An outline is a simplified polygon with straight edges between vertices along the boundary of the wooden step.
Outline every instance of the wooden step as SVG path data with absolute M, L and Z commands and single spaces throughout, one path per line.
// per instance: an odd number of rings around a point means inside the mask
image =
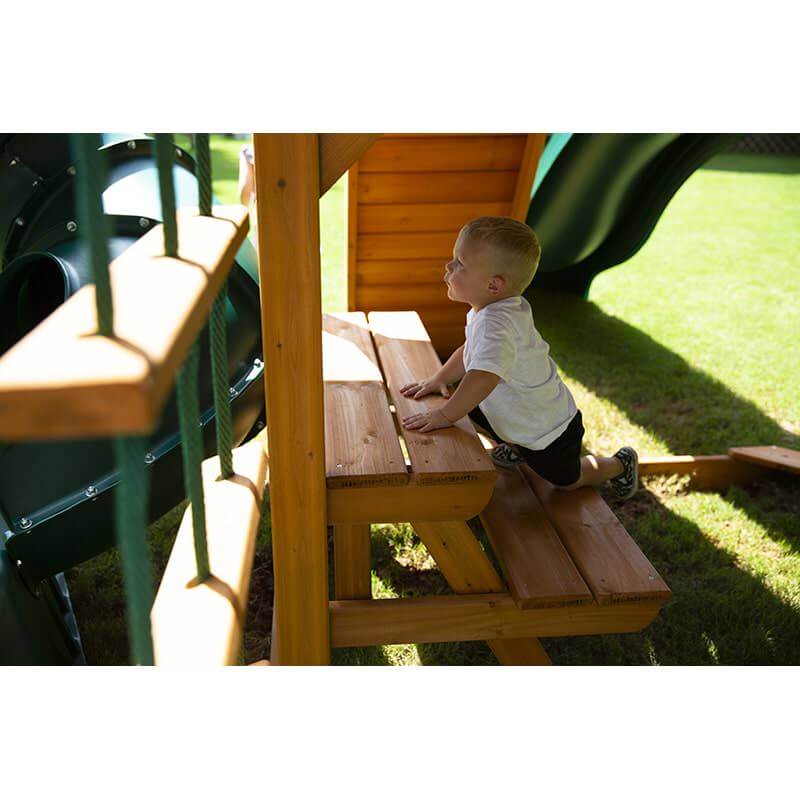
M 535 494 L 518 470 L 501 469 L 490 502 L 480 517 L 507 581 L 512 596 L 519 607 L 524 609 L 553 606 L 576 605 L 593 602 L 593 596 L 571 559 Z
M 519 468 L 534 491 L 573 561 L 593 594 L 598 605 L 647 601 L 666 602 L 671 599 L 671 593 L 667 585 L 595 489 L 586 487 L 573 491 L 559 490 L 540 477 L 525 464 Z
M 733 458 L 779 470 L 796 474 L 800 474 L 800 451 L 778 446 L 765 446 L 730 447 L 727 453 Z

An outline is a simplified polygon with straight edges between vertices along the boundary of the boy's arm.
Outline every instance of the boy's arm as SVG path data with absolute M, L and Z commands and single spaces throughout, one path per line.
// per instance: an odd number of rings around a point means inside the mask
M 465 373 L 463 361 L 463 353 L 464 345 L 462 344 L 448 359 L 446 363 L 431 377 L 404 385 L 400 390 L 403 395 L 418 399 L 432 393 L 439 393 L 446 397 L 450 397 L 450 392 L 446 385 L 456 381 L 463 377 Z
M 453 395 L 441 408 L 403 418 L 403 426 L 411 430 L 418 430 L 422 433 L 450 426 L 466 415 L 488 396 L 500 381 L 500 377 L 493 373 L 480 370 L 469 370 Z

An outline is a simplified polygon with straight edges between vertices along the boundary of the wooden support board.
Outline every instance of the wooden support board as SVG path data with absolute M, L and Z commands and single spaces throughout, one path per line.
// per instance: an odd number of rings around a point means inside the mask
M 178 259 L 163 256 L 163 225 L 156 226 L 110 264 L 110 274 L 114 313 L 114 339 L 96 335 L 97 326 L 94 285 L 84 286 L 0 358 L 0 440 L 17 441 L 150 434 L 157 426 L 161 412 L 173 385 L 175 374 L 205 324 L 212 305 L 227 276 L 248 229 L 248 212 L 244 206 L 214 207 L 214 217 L 198 216 L 195 209 L 178 211 Z
M 326 493 L 324 439 L 324 395 L 322 377 L 322 331 L 319 234 L 319 143 L 316 134 L 259 134 L 254 134 L 255 178 L 259 209 L 258 217 L 259 267 L 267 415 L 272 478 L 270 490 L 275 588 L 273 637 L 280 640 L 279 657 L 272 653 L 271 661 L 289 665 L 326 664 L 330 662 Z
M 638 467 L 640 476 L 651 475 L 689 475 L 688 487 L 694 490 L 726 491 L 731 484 L 750 484 L 755 480 L 763 477 L 769 472 L 768 468 L 728 455 L 692 455 L 640 457 Z
M 440 396 L 434 394 L 418 400 L 402 396 L 400 390 L 405 384 L 432 375 L 441 365 L 419 316 L 414 312 L 371 312 L 368 318 L 388 388 L 400 419 L 412 413 L 439 407 L 447 401 Z M 418 484 L 441 484 L 453 482 L 489 487 L 489 494 L 497 476 L 493 463 L 480 442 L 468 417 L 456 422 L 453 427 L 426 434 L 405 430 L 403 434 L 411 462 L 412 479 Z
M 365 315 L 361 312 L 323 315 L 323 376 L 325 387 L 325 428 L 326 474 L 328 488 L 408 484 L 409 477 L 388 403 L 381 373 L 374 350 Z
M 319 135 L 319 195 L 321 196 L 330 189 L 343 174 L 356 162 L 375 140 L 379 138 L 380 134 L 328 133 Z
M 593 594 L 598 605 L 652 601 L 661 604 L 671 599 L 671 592 L 661 577 L 593 487 L 585 487 L 572 491 L 559 490 L 540 477 L 526 465 L 518 467 L 537 496 L 570 556 Z
M 332 647 L 365 646 L 379 644 L 419 643 L 497 639 L 517 639 L 525 637 L 550 637 L 637 632 L 646 627 L 660 611 L 661 604 L 657 602 L 633 603 L 605 606 L 594 604 L 553 608 L 519 609 L 510 595 L 490 593 L 434 596 L 418 598 L 330 601 Z
M 800 452 L 788 448 L 773 445 L 767 446 L 732 447 L 727 451 L 732 458 L 766 467 L 796 474 L 800 474 Z
M 260 436 L 233 451 L 234 477 L 219 481 L 220 465 L 218 456 L 204 461 L 202 467 L 208 549 L 211 577 L 201 584 L 193 583 L 197 574 L 194 548 L 191 505 L 185 512 L 151 612 L 152 632 L 156 664 L 161 665 L 184 666 L 215 666 L 238 663 L 246 613 L 248 593 L 264 489 L 268 479 L 268 461 L 265 448 L 265 435 Z

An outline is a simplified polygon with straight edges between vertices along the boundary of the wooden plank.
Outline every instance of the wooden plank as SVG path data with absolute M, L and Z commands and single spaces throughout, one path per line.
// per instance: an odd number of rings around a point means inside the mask
M 359 181 L 359 204 L 377 203 L 457 203 L 483 201 L 492 202 L 503 201 L 510 202 L 513 197 L 517 179 L 517 171 L 463 172 L 370 173 L 361 173 Z
M 415 233 L 361 234 L 358 238 L 358 261 L 422 258 L 427 259 L 441 259 L 443 270 L 444 264 L 452 260 L 456 234 L 452 232 L 442 233 Z
M 493 593 L 431 596 L 418 598 L 330 601 L 332 647 L 366 646 L 377 644 L 419 643 L 536 637 L 553 637 L 634 632 L 641 631 L 654 619 L 661 607 L 659 602 L 647 602 L 600 606 L 596 604 L 525 610 L 518 608 L 509 594 Z
M 410 382 L 432 375 L 441 365 L 418 315 L 414 312 L 370 312 L 368 318 L 388 388 L 400 419 L 414 412 L 440 407 L 447 401 L 440 396 L 428 396 L 419 400 L 405 397 L 400 392 L 401 387 Z M 477 437 L 469 417 L 456 421 L 455 426 L 426 434 L 405 430 L 403 434 L 411 463 L 412 480 L 417 483 L 477 483 L 483 477 L 497 478 L 494 466 Z
M 481 514 L 481 520 L 503 571 L 515 601 L 520 608 L 528 608 L 593 603 L 593 596 L 571 559 L 533 491 L 518 470 L 498 470 L 498 477 L 491 500 Z
M 369 599 L 371 595 L 371 535 L 370 523 L 350 525 L 334 525 L 334 560 L 335 598 L 340 599 Z
M 689 475 L 688 487 L 693 490 L 724 491 L 732 484 L 747 485 L 767 475 L 769 470 L 764 467 L 725 455 L 671 456 L 640 456 L 638 467 L 640 476 L 651 475 Z
M 280 664 L 326 664 L 330 662 L 326 496 L 324 442 L 324 398 L 322 378 L 322 330 L 319 235 L 319 145 L 316 134 L 256 134 L 254 138 L 256 191 L 259 205 L 258 223 L 259 267 L 267 415 L 272 478 L 270 491 L 275 589 L 276 629 L 280 635 Z
M 358 207 L 358 230 L 364 233 L 423 232 L 450 232 L 457 233 L 465 223 L 476 217 L 487 215 L 496 216 L 508 216 L 512 205 L 508 202 L 496 201 L 494 202 L 391 204 L 382 205 L 378 204 L 363 205 Z
M 321 196 L 336 183 L 339 178 L 367 152 L 374 142 L 380 138 L 380 134 L 332 133 L 318 135 L 319 147 L 319 196 Z
M 406 522 L 410 513 L 421 519 L 431 521 L 465 520 L 478 515 L 489 500 L 496 477 L 489 472 L 477 474 L 476 480 L 442 484 L 438 483 L 424 484 L 410 483 L 405 486 L 366 488 L 332 488 L 328 490 L 328 517 L 331 524 L 382 522 Z
M 375 311 L 386 310 L 405 310 L 412 307 L 421 312 L 421 308 L 439 308 L 445 303 L 451 303 L 447 296 L 447 287 L 442 279 L 436 284 L 429 284 L 415 285 L 411 284 L 394 286 L 373 286 L 361 287 L 357 292 L 356 297 L 359 308 Z M 461 329 L 463 334 L 463 325 Z
M 546 134 L 542 133 L 527 134 L 525 143 L 524 156 L 521 161 L 509 215 L 515 219 L 525 222 L 531 198 L 531 192 L 536 172 L 545 144 Z
M 504 591 L 505 587 L 479 542 L 466 522 L 453 522 L 437 523 L 412 521 L 412 525 L 433 558 L 452 590 L 458 594 L 469 594 Z M 541 665 L 551 663 L 542 647 L 536 640 L 515 639 L 499 640 L 493 636 L 486 640 L 500 663 L 508 665 L 519 664 Z
M 327 486 L 382 486 L 408 483 L 409 477 L 387 400 L 385 389 L 365 316 L 362 312 L 323 315 L 323 376 L 325 387 L 325 452 Z
M 248 231 L 248 212 L 244 206 L 214 207 L 214 217 L 200 217 L 193 208 L 178 211 L 179 259 L 163 256 L 163 225 L 156 226 L 110 264 L 115 338 L 94 335 L 97 329 L 94 285 L 84 286 L 0 358 L 0 439 L 7 441 L 56 439 L 119 435 L 147 435 L 155 429 L 173 384 L 175 374 L 205 323 L 211 307 L 232 266 L 234 257 Z
M 446 266 L 440 257 L 435 259 L 415 259 L 371 261 L 366 262 L 362 261 L 357 262 L 358 284 L 356 292 L 364 288 L 377 285 L 384 287 L 388 286 L 401 287 L 405 284 L 442 284 Z
M 661 577 L 594 488 L 586 487 L 572 491 L 559 490 L 537 475 L 526 464 L 518 467 L 533 489 L 571 557 L 599 605 L 646 601 L 667 602 L 671 597 L 671 592 Z
M 347 174 L 347 308 L 351 311 L 356 310 L 356 290 L 358 286 L 358 269 L 356 265 L 358 260 L 358 163 L 351 166 Z
M 363 172 L 485 171 L 506 170 L 517 170 L 523 158 L 526 137 L 522 135 L 514 136 L 481 135 L 477 136 L 444 136 L 433 139 L 420 137 L 399 139 L 383 138 L 375 143 L 361 159 L 360 166 Z
M 234 477 L 219 481 L 220 465 L 218 456 L 204 461 L 202 467 L 208 549 L 211 578 L 197 585 L 194 580 L 197 574 L 193 538 L 191 506 L 185 512 L 151 612 L 152 633 L 156 664 L 174 666 L 215 666 L 238 663 L 240 654 L 254 551 L 261 515 L 261 505 L 268 472 L 265 436 L 261 435 L 233 451 Z
M 728 453 L 732 459 L 736 459 L 766 467 L 796 474 L 800 474 L 800 451 L 774 445 L 763 446 L 730 447 Z

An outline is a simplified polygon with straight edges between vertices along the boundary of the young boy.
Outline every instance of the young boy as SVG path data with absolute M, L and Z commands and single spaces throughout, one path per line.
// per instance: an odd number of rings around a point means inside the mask
M 638 455 L 632 447 L 623 447 L 612 457 L 581 456 L 582 416 L 567 386 L 562 382 L 546 343 L 534 326 L 532 308 L 522 294 L 534 277 L 542 250 L 533 229 L 509 217 L 484 217 L 473 219 L 462 228 L 455 243 L 453 259 L 445 266 L 449 299 L 471 305 L 466 318 L 466 339 L 435 375 L 402 387 L 402 394 L 417 399 L 437 392 L 450 399 L 438 409 L 408 416 L 402 420 L 405 428 L 427 432 L 447 427 L 467 414 L 501 443 L 492 452 L 492 460 L 500 467 L 511 468 L 525 461 L 539 475 L 559 488 L 571 490 L 584 486 L 598 486 L 608 480 L 614 496 L 622 501 L 631 497 L 638 487 Z M 453 394 L 447 385 L 462 379 Z

